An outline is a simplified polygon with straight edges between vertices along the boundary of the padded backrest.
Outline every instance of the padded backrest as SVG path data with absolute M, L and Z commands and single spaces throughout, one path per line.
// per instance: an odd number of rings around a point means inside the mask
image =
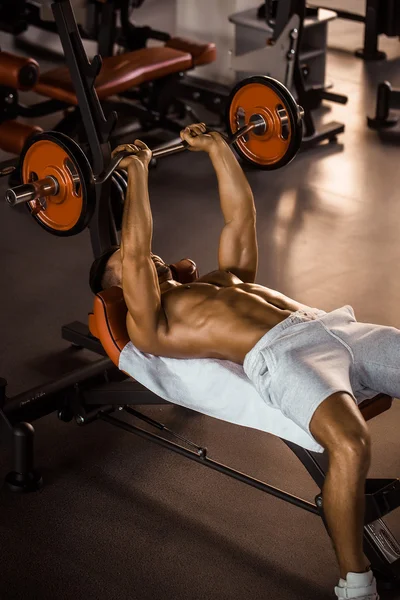
M 174 37 L 166 42 L 165 46 L 171 48 L 190 54 L 192 57 L 194 67 L 209 64 L 215 61 L 217 57 L 217 51 L 214 43 L 206 43 L 195 41 L 191 39 L 179 37 Z
M 94 301 L 93 313 L 89 314 L 89 328 L 92 335 L 99 339 L 107 354 L 117 367 L 118 366 L 120 353 L 127 343 L 130 341 L 126 325 L 127 307 L 123 295 L 122 289 L 118 287 L 112 287 L 97 294 Z M 184 259 L 179 262 L 170 266 L 174 279 L 184 284 L 189 283 L 198 278 L 198 271 L 195 263 L 189 259 Z

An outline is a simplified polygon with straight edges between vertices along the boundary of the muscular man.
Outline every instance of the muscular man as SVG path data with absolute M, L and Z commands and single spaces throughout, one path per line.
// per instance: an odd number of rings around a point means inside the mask
M 358 323 L 350 306 L 328 313 L 305 306 L 276 291 L 255 284 L 258 260 L 255 207 L 250 187 L 233 153 L 218 132 L 207 133 L 203 123 L 185 129 L 181 134 L 192 150 L 208 153 L 217 175 L 221 205 L 225 223 L 221 234 L 217 269 L 186 286 L 173 280 L 169 266 L 151 252 L 152 234 L 152 217 L 148 193 L 148 166 L 152 154 L 143 142 L 136 141 L 132 149 L 135 153 L 120 164 L 128 173 L 128 184 L 123 217 L 121 247 L 112 249 L 94 263 L 90 274 L 93 292 L 115 285 L 122 287 L 128 309 L 127 326 L 132 343 L 141 351 L 155 355 L 179 358 L 214 357 L 240 363 L 264 400 L 311 433 L 329 454 L 329 469 L 323 490 L 324 512 L 339 564 L 341 580 L 335 590 L 337 597 L 377 600 L 376 582 L 363 551 L 364 487 L 370 463 L 371 442 L 367 426 L 355 402 L 355 394 L 372 397 L 379 392 L 400 397 L 400 331 L 393 328 Z

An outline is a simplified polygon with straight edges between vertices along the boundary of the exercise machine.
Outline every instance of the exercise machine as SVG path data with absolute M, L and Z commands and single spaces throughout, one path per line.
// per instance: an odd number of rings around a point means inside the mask
M 75 420 L 81 427 L 100 420 L 156 443 L 183 456 L 324 518 L 323 499 L 320 492 L 312 503 L 237 471 L 210 458 L 207 449 L 179 435 L 137 410 L 136 405 L 160 404 L 164 401 L 118 369 L 119 357 L 129 339 L 126 327 L 126 308 L 121 290 L 116 287 L 96 295 L 88 325 L 78 322 L 63 327 L 63 338 L 69 342 L 96 352 L 101 358 L 53 382 L 12 397 L 7 397 L 5 379 L 0 380 L 0 409 L 1 437 L 10 439 L 14 449 L 14 465 L 6 479 L 7 487 L 16 492 L 26 492 L 41 489 L 43 481 L 34 464 L 34 431 L 31 422 L 54 411 L 65 422 Z M 110 156 L 109 136 L 116 117 L 106 120 L 95 91 L 95 80 L 82 47 L 76 44 L 79 34 L 75 23 L 66 18 L 69 13 L 67 0 L 55 1 L 52 6 L 79 102 L 90 147 L 90 159 L 83 165 L 75 143 L 61 133 L 49 139 L 40 134 L 35 142 L 30 142 L 23 161 L 29 179 L 23 183 L 40 190 L 33 200 L 29 188 L 26 203 L 35 218 L 51 229 L 49 222 L 45 224 L 46 214 L 54 216 L 53 225 L 56 229 L 62 219 L 67 221 L 73 210 L 74 199 L 78 207 L 76 214 L 82 216 L 83 198 L 90 186 L 95 205 L 88 223 L 95 257 L 117 242 L 117 228 L 109 202 L 111 175 L 119 165 Z M 249 145 L 249 160 L 269 152 L 270 160 L 276 160 L 275 143 L 292 153 L 291 138 L 300 136 L 301 111 L 297 104 L 292 105 L 292 95 L 280 85 L 268 80 L 250 83 L 269 90 L 270 103 L 252 104 L 248 84 L 233 90 L 231 100 L 233 122 L 231 143 L 242 145 L 243 153 Z M 364 533 L 365 551 L 382 586 L 400 587 L 400 546 L 384 521 L 384 517 L 400 506 L 400 483 L 398 479 L 369 479 L 366 486 L 366 512 Z M 285 442 L 302 463 L 321 490 L 327 471 L 326 456 L 315 453 L 289 442 Z M 38 183 L 36 176 L 44 174 L 29 169 L 30 151 L 37 161 L 42 153 L 42 167 L 50 153 L 59 152 L 55 159 L 58 173 L 47 174 L 50 181 Z M 392 398 L 381 394 L 359 406 L 365 420 L 372 419 L 392 407 Z M 174 277 L 182 283 L 189 283 L 199 277 L 194 261 L 186 259 L 172 266 Z M 120 408 L 132 418 L 141 420 L 160 431 L 175 436 L 179 444 L 119 418 L 113 413 Z M 8 196 L 19 198 L 20 190 L 12 190 Z M 57 205 L 61 213 L 50 213 Z M 185 149 L 174 147 L 173 152 L 180 152 Z M 292 129 L 291 114 L 296 126 Z M 269 134 L 270 138 L 262 141 L 262 137 Z M 40 163 L 32 163 L 38 170 Z
M 400 5 L 398 0 L 366 0 L 365 14 L 363 15 L 344 10 L 334 8 L 333 10 L 337 13 L 338 18 L 363 23 L 365 24 L 364 35 L 364 44 L 362 49 L 356 50 L 355 55 L 367 61 L 385 60 L 386 54 L 378 48 L 380 34 L 390 37 L 396 37 L 400 36 Z

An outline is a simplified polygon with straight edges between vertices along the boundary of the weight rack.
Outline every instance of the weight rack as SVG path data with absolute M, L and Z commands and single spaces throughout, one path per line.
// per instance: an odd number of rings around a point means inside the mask
M 99 176 L 111 160 L 110 139 L 117 122 L 117 115 L 114 110 L 106 119 L 94 86 L 102 65 L 102 59 L 100 55 L 96 55 L 90 63 L 88 59 L 82 41 L 71 5 L 69 0 L 57 0 L 51 5 L 65 56 L 67 66 L 68 66 L 80 109 L 90 151 L 90 159 L 94 175 Z M 94 213 L 89 226 L 93 253 L 96 258 L 111 246 L 118 244 L 118 235 L 110 208 L 110 191 L 111 181 L 108 180 L 96 187 L 96 204 Z

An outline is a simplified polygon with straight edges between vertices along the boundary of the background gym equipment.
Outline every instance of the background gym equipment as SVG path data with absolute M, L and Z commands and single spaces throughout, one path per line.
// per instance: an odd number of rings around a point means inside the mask
M 229 20 L 235 25 L 235 53 L 232 57 L 231 66 L 241 78 L 256 72 L 264 73 L 281 81 L 293 94 L 304 109 L 304 127 L 303 148 L 306 149 L 326 139 L 333 141 L 344 129 L 343 123 L 333 122 L 323 124 L 316 128 L 312 111 L 320 106 L 323 100 L 346 104 L 347 96 L 331 92 L 331 85 L 326 83 L 326 61 L 328 22 L 337 17 L 333 11 L 315 9 L 306 6 L 305 0 L 267 0 L 258 8 L 250 9 L 231 15 Z
M 280 0 L 275 4 L 274 18 L 267 20 L 264 12 L 254 8 L 231 16 L 230 21 L 234 23 L 236 28 L 236 52 L 231 57 L 232 76 L 238 79 L 259 73 L 269 75 L 283 83 L 293 94 L 297 101 L 304 108 L 304 126 L 302 148 L 307 149 L 325 140 L 334 141 L 344 130 L 344 125 L 336 121 L 316 127 L 312 113 L 325 100 L 346 104 L 347 97 L 330 91 L 330 86 L 325 84 L 326 25 L 328 19 L 334 18 L 335 14 L 331 11 L 325 11 L 329 17 L 323 19 L 307 16 L 309 11 L 306 7 L 305 0 Z M 225 114 L 229 88 L 225 85 L 189 75 L 177 82 L 173 92 L 174 96 L 190 105 L 200 105 L 219 116 Z M 304 33 L 306 20 L 310 28 L 306 37 Z
M 98 42 L 98 53 L 104 56 L 112 56 L 114 42 L 130 50 L 134 50 L 143 47 L 137 40 L 147 35 L 150 28 L 142 27 L 136 28 L 130 21 L 130 16 L 133 9 L 137 9 L 143 4 L 144 0 L 87 0 L 86 9 L 79 11 L 78 19 L 78 29 L 82 39 Z M 29 27 L 33 26 L 46 32 L 57 33 L 57 26 L 51 14 L 47 9 L 46 3 L 41 3 L 34 0 L 3 0 L 0 5 L 0 30 L 18 36 L 27 31 Z M 161 32 L 152 32 L 152 38 L 161 41 L 166 41 L 171 37 Z M 136 30 L 132 37 L 131 33 L 132 29 Z
M 379 84 L 377 91 L 376 110 L 374 118 L 368 117 L 367 121 L 370 128 L 380 131 L 381 130 L 386 130 L 395 126 L 398 122 L 398 117 L 396 117 L 391 114 L 391 109 L 400 110 L 400 90 L 394 90 L 389 82 L 386 81 Z
M 126 191 L 126 181 L 120 173 L 113 174 L 124 157 L 130 155 L 129 151 L 116 154 L 101 174 L 95 175 L 85 154 L 75 142 L 63 134 L 56 132 L 38 134 L 29 140 L 21 155 L 21 170 L 23 185 L 6 191 L 6 198 L 10 205 L 26 203 L 34 218 L 48 231 L 60 236 L 67 236 L 79 233 L 88 226 L 95 210 L 96 198 L 95 186 L 104 183 L 112 176 L 113 196 Z M 289 163 L 295 156 L 301 145 L 303 112 L 287 89 L 280 83 L 269 77 L 254 77 L 239 83 L 233 90 L 228 105 L 227 124 L 230 135 L 226 141 L 235 147 L 240 156 L 254 166 L 269 170 L 279 168 Z M 161 158 L 184 150 L 188 147 L 185 142 L 153 150 L 153 158 Z M 124 202 L 121 195 L 119 205 Z
M 354 55 L 367 61 L 382 60 L 386 58 L 386 54 L 378 49 L 379 35 L 385 35 L 389 37 L 396 37 L 400 35 L 400 6 L 398 0 L 366 0 L 365 15 L 334 8 L 333 9 L 337 14 L 338 18 L 365 23 L 364 38 L 364 44 L 363 48 L 356 51 Z M 320 8 L 324 8 L 319 5 Z
M 34 134 L 43 131 L 40 127 L 28 125 L 17 121 L 18 116 L 23 112 L 23 108 L 19 106 L 18 95 L 18 91 L 28 91 L 33 89 L 37 83 L 40 75 L 38 63 L 34 59 L 16 56 L 7 52 L 0 51 L 0 146 L 4 151 L 18 154 L 21 152 L 26 141 Z
M 130 21 L 130 16 L 137 3 L 107 1 L 95 2 L 88 4 L 88 20 L 91 14 L 92 24 L 84 28 L 76 26 L 81 38 L 99 40 L 98 48 L 102 58 L 95 57 L 91 66 L 92 76 L 96 75 L 95 88 L 105 111 L 112 110 L 110 98 L 116 99 L 129 117 L 121 129 L 112 131 L 114 143 L 118 143 L 118 137 L 139 126 L 144 131 L 160 128 L 178 134 L 185 119 L 191 122 L 201 121 L 190 102 L 200 104 L 218 116 L 223 126 L 230 93 L 230 87 L 186 75 L 194 68 L 212 63 L 216 57 L 216 45 L 175 37 L 148 27 L 137 27 Z M 239 61 L 250 60 L 262 74 L 271 75 L 291 90 L 305 111 L 304 122 L 303 149 L 308 148 L 324 140 L 334 140 L 345 129 L 341 123 L 329 123 L 316 129 L 311 111 L 320 105 L 323 99 L 346 103 L 346 98 L 328 91 L 324 82 L 315 76 L 317 70 L 324 77 L 325 47 L 318 51 L 314 48 L 307 55 L 301 54 L 301 45 L 311 43 L 303 33 L 306 12 L 305 3 L 298 0 L 280 0 L 276 7 L 274 21 L 268 26 L 271 43 L 261 48 L 260 61 L 255 63 L 252 51 L 234 59 Z M 19 123 L 18 118 L 38 118 L 61 111 L 65 115 L 53 129 L 84 143 L 88 141 L 83 128 L 80 107 L 68 68 L 59 67 L 39 75 L 32 89 L 46 99 L 29 106 L 19 103 L 17 86 L 9 90 L 0 87 L 0 131 L 0 148 L 18 154 L 32 133 L 31 129 Z M 42 21 L 36 3 L 23 2 L 23 11 L 26 27 L 30 24 L 56 32 L 56 23 L 49 21 Z M 3 82 L 2 74 L 6 71 L 2 64 L 6 57 L 0 51 L 0 86 Z M 115 44 L 128 51 L 124 54 L 112 55 Z M 162 41 L 164 46 L 147 47 L 149 40 Z M 70 6 L 68 19 L 75 19 Z M 318 69 L 313 67 L 318 53 Z M 16 64 L 21 57 L 11 56 Z M 309 30 L 316 31 L 315 24 Z M 317 40 L 322 36 L 318 31 Z
M 136 48 L 124 54 L 114 55 L 102 49 L 102 55 L 94 58 L 90 68 L 92 77 L 96 77 L 96 93 L 104 104 L 105 110 L 111 112 L 115 104 L 124 106 L 130 131 L 139 124 L 146 132 L 155 127 L 178 133 L 182 127 L 182 122 L 177 123 L 178 115 L 181 121 L 185 115 L 183 104 L 177 107 L 165 103 L 165 96 L 169 97 L 174 81 L 181 78 L 183 73 L 199 65 L 207 64 L 215 60 L 216 52 L 214 44 L 196 42 L 192 40 L 162 36 L 165 46 Z M 68 68 L 61 66 L 40 74 L 38 63 L 33 59 L 29 59 L 5 52 L 0 52 L 0 134 L 0 148 L 18 155 L 31 133 L 30 128 L 17 121 L 19 117 L 34 119 L 61 112 L 63 116 L 53 129 L 83 142 L 87 141 L 83 130 L 80 109 Z M 19 102 L 18 91 L 30 89 L 45 99 L 27 106 Z M 129 3 L 103 2 L 95 1 L 92 6 L 101 11 L 118 10 Z M 44 21 L 49 30 L 57 32 L 56 24 L 51 21 Z M 26 14 L 32 16 L 30 3 L 24 2 Z M 110 19 L 106 19 L 107 36 L 111 33 Z M 69 19 L 74 20 L 73 9 L 69 6 Z M 34 13 L 38 13 L 38 7 L 31 6 Z M 121 132 L 112 132 L 117 137 Z M 78 43 L 82 45 L 82 35 Z M 42 27 L 34 21 L 34 25 Z M 34 76 L 28 78 L 29 73 Z

